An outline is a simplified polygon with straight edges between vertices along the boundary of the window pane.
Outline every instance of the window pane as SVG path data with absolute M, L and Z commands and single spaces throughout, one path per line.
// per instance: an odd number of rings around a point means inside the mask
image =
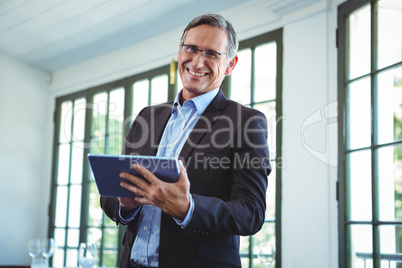
M 116 267 L 118 264 L 117 258 L 118 256 L 118 252 L 115 250 L 104 250 L 103 252 L 102 265 L 105 267 Z
M 91 140 L 90 149 L 91 153 L 98 154 L 104 154 L 105 152 L 106 143 L 106 139 L 104 136 L 101 136 L 97 137 L 93 137 L 95 138 Z
M 77 229 L 80 225 L 81 202 L 81 194 L 82 196 L 81 189 L 82 189 L 81 185 L 71 185 L 70 188 L 69 209 L 69 213 L 68 226 L 71 227 L 77 227 Z
M 249 258 L 247 257 L 242 257 L 241 260 L 241 267 L 244 268 L 249 268 Z
M 77 267 L 78 263 L 78 250 L 76 249 L 69 249 L 67 250 L 66 263 L 66 267 Z
M 276 95 L 276 43 L 272 42 L 264 45 L 258 46 L 255 50 L 255 83 L 254 102 L 258 102 L 267 100 L 271 100 L 275 99 Z
M 394 257 L 394 261 L 390 261 L 392 255 L 397 254 L 402 254 L 402 226 L 395 226 L 389 225 L 391 226 L 380 226 L 379 230 L 380 236 L 380 250 L 381 254 L 387 254 L 386 256 L 382 255 L 381 267 L 400 267 L 396 266 L 395 255 Z M 400 259 L 399 255 L 399 265 L 401 265 Z M 387 265 L 392 264 L 389 266 Z
M 72 114 L 72 103 L 71 101 L 67 101 L 62 103 L 61 108 L 61 116 L 60 121 L 61 119 L 60 134 L 59 139 L 60 143 L 69 142 L 71 139 L 71 134 Z
M 106 125 L 107 105 L 108 97 L 107 93 L 103 92 L 103 93 L 96 94 L 94 97 L 93 104 L 93 109 L 92 130 L 92 137 L 102 137 L 106 135 Z
M 158 104 L 166 102 L 168 97 L 168 76 L 169 75 L 165 74 L 156 77 L 152 79 L 151 84 L 151 95 L 152 93 L 151 100 L 151 104 Z
M 90 190 L 89 199 L 90 197 L 89 206 L 88 225 L 91 226 L 101 226 L 102 224 L 102 220 L 103 212 L 101 208 L 100 209 L 99 199 L 99 195 L 98 190 L 95 183 L 91 181 L 90 186 Z
M 240 253 L 243 253 L 248 254 L 249 250 L 250 238 L 249 236 L 240 236 L 240 250 L 239 248 Z M 245 258 L 241 258 L 242 267 L 249 267 L 248 265 L 249 261 L 248 257 L 243 257 Z
M 109 114 L 109 134 L 122 133 L 123 129 L 124 115 L 124 90 L 123 88 L 119 88 L 110 92 Z
M 346 67 L 349 67 L 349 71 L 347 75 L 349 79 L 355 78 L 370 72 L 370 46 L 371 42 L 370 25 L 371 25 L 370 21 L 371 9 L 369 4 L 354 12 L 349 16 L 348 20 L 349 32 L 348 34 L 349 42 L 347 50 L 348 52 L 349 65 Z
M 116 227 L 116 223 L 113 221 L 108 217 L 104 217 L 104 226 L 115 227 Z
M 69 180 L 69 173 L 70 153 L 70 144 L 62 144 L 59 146 L 58 161 L 58 167 L 57 184 L 60 185 L 67 185 Z
M 88 242 L 95 243 L 97 248 L 99 249 L 101 248 L 101 244 L 100 244 L 102 240 L 102 233 L 101 229 L 97 228 L 89 228 L 88 231 Z
M 246 253 L 247 251 L 248 253 L 249 245 L 249 236 L 240 236 L 240 252 Z
M 177 80 L 177 84 L 176 93 L 177 93 L 181 90 L 182 90 L 183 87 L 180 75 L 178 70 L 177 68 L 176 74 Z
M 371 221 L 372 217 L 371 200 L 371 193 L 372 189 L 371 184 L 371 153 L 368 149 L 364 151 L 361 151 L 352 153 L 347 156 L 348 182 L 349 180 L 349 191 L 348 195 L 349 201 L 349 219 L 357 221 L 358 220 L 362 220 Z
M 108 154 L 112 154 L 117 155 L 121 153 L 122 152 L 123 138 L 123 134 L 121 133 L 117 134 L 114 134 L 109 137 L 108 150 Z
M 64 247 L 65 245 L 65 238 L 66 232 L 64 228 L 56 228 L 54 237 L 55 241 L 57 247 Z
M 79 243 L 79 230 L 77 229 L 68 229 L 67 234 L 67 246 L 70 247 L 77 247 L 78 249 Z
M 135 83 L 134 82 L 133 91 L 133 111 L 132 113 L 134 116 L 138 114 L 144 107 L 148 106 L 149 92 L 149 80 L 142 80 Z
M 348 148 L 351 149 L 366 147 L 370 146 L 371 142 L 371 99 L 370 80 L 367 78 L 361 79 L 352 83 L 348 85 L 348 99 L 349 101 L 347 105 L 347 136 Z
M 268 127 L 267 125 L 268 131 L 268 142 L 270 157 L 270 159 L 275 159 L 276 155 L 276 126 L 278 122 L 281 119 L 277 119 L 276 114 L 276 103 L 274 102 L 267 102 L 269 103 L 259 104 L 254 106 L 253 108 L 258 110 L 262 112 L 266 116 Z
M 55 226 L 58 227 L 65 227 L 66 225 L 67 205 L 67 186 L 61 186 L 57 187 L 57 194 L 56 192 L 57 197 L 55 213 Z
M 384 143 L 391 142 L 395 140 L 402 140 L 402 67 L 398 67 L 381 73 L 378 76 L 377 86 L 378 88 L 378 108 L 377 115 L 378 126 L 377 130 L 378 134 L 378 143 Z
M 253 238 L 254 245 L 253 250 L 257 256 L 256 263 L 260 265 L 255 267 L 265 267 L 264 264 L 272 260 L 271 265 L 274 265 L 275 254 L 276 250 L 275 245 L 275 223 L 265 223 L 262 228 Z
M 246 49 L 238 52 L 239 60 L 231 76 L 231 91 L 230 89 L 231 94 L 230 98 L 233 100 L 243 104 L 249 104 L 251 101 L 251 49 Z
M 64 250 L 62 249 L 56 249 L 56 250 L 53 255 L 52 258 L 53 267 L 64 267 Z
M 353 225 L 349 226 L 350 238 L 350 262 L 352 268 L 360 268 L 373 267 L 372 256 L 372 249 L 373 251 L 372 242 L 372 225 Z
M 84 150 L 83 152 L 84 144 L 83 142 L 74 142 L 72 146 L 72 159 L 71 157 L 72 162 L 71 171 L 71 177 L 70 179 L 72 184 L 78 184 L 82 183 L 82 179 L 83 159 Z
M 402 61 L 402 1 L 398 0 L 380 0 L 378 3 L 378 61 L 378 67 L 379 69 L 392 64 Z
M 266 195 L 266 202 L 267 206 L 266 211 L 266 219 L 269 220 L 275 220 L 276 216 L 276 167 L 276 163 L 275 161 L 271 161 L 272 170 L 269 176 L 268 177 L 268 187 Z
M 118 245 L 118 228 L 114 227 L 115 228 L 105 228 L 104 231 L 104 247 L 107 248 L 116 248 Z
M 387 221 L 402 220 L 402 144 L 397 146 L 391 146 L 382 148 L 378 150 L 377 154 L 379 183 L 378 181 L 379 189 L 379 216 L 380 220 Z
M 53 256 L 53 267 L 63 267 L 64 257 L 64 249 L 63 249 L 65 245 L 65 237 L 66 233 L 65 229 L 56 228 L 54 236 L 56 245 L 57 246 Z
M 73 136 L 73 140 L 76 141 L 82 141 L 84 140 L 85 126 L 86 103 L 86 99 L 82 98 L 77 100 L 74 103 L 74 117 Z

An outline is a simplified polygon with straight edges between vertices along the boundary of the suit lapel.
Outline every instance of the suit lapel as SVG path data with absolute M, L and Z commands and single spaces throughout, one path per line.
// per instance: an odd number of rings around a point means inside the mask
M 220 89 L 217 95 L 208 106 L 196 124 L 193 130 L 186 141 L 180 153 L 180 157 L 186 159 L 191 154 L 195 147 L 199 148 L 203 148 L 203 146 L 209 146 L 209 144 L 200 144 L 201 139 L 207 132 L 211 132 L 211 129 L 217 117 L 222 114 L 222 110 L 224 109 L 227 99 Z

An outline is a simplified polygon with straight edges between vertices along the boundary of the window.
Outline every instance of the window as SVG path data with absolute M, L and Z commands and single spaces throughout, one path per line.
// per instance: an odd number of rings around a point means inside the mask
M 49 236 L 55 238 L 57 248 L 52 261 L 54 267 L 75 267 L 77 263 L 79 243 L 85 241 L 96 242 L 98 250 L 98 266 L 117 267 L 120 254 L 122 237 L 124 233 L 124 227 L 119 227 L 106 216 L 100 207 L 98 191 L 86 159 L 87 153 L 108 154 L 120 154 L 122 150 L 123 138 L 127 133 L 136 114 L 144 107 L 152 104 L 164 102 L 170 97 L 176 94 L 173 86 L 168 83 L 169 73 L 169 65 L 156 70 L 74 94 L 58 98 L 56 102 L 53 177 L 51 197 L 52 202 L 49 232 Z
M 167 65 L 158 69 L 56 99 L 54 152 L 53 163 L 49 228 L 49 237 L 55 237 L 57 248 L 52 261 L 52 267 L 72 267 L 77 265 L 79 243 L 88 241 L 97 243 L 99 266 L 108 267 L 117 267 L 122 248 L 121 243 L 125 228 L 117 225 L 105 215 L 99 206 L 99 195 L 86 158 L 87 153 L 116 154 L 121 152 L 124 138 L 127 134 L 134 118 L 144 107 L 173 99 L 181 85 L 176 72 Z M 269 188 L 267 196 L 267 217 L 263 228 L 255 237 L 241 237 L 242 262 L 244 267 L 262 267 L 258 260 L 259 247 L 267 241 L 276 252 L 276 267 L 280 267 L 280 201 L 280 189 L 281 123 L 279 119 L 281 114 L 282 60 L 282 30 L 277 31 L 241 42 L 239 54 L 241 59 L 233 74 L 225 80 L 222 89 L 227 96 L 246 105 L 260 110 L 266 115 L 269 125 L 269 144 L 273 170 L 269 178 Z
M 340 120 L 339 129 L 339 233 L 340 237 L 339 250 L 339 267 L 402 267 L 402 22 L 402 2 L 397 0 L 347 1 L 338 8 L 338 24 L 339 34 L 338 60 L 339 76 L 338 84 L 339 116 Z
M 241 237 L 241 245 L 242 267 L 264 267 L 261 262 L 263 256 L 275 255 L 275 260 L 270 267 L 281 267 L 280 233 L 281 199 L 281 128 L 282 105 L 281 107 L 282 76 L 282 29 L 266 34 L 241 42 L 238 53 L 239 61 L 231 76 L 224 82 L 223 89 L 227 88 L 230 98 L 244 105 L 257 109 L 264 113 L 268 121 L 268 140 L 272 169 L 268 182 L 267 203 L 266 220 L 260 232 L 253 236 L 245 237 Z

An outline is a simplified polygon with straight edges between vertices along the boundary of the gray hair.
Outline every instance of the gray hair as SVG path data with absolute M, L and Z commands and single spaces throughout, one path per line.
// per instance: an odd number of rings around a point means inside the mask
M 197 26 L 206 25 L 218 28 L 223 30 L 227 33 L 228 39 L 228 49 L 227 53 L 230 60 L 236 56 L 238 48 L 238 40 L 237 35 L 231 23 L 225 19 L 221 16 L 216 14 L 206 14 L 197 17 L 192 20 L 187 26 L 184 30 L 180 42 L 180 47 L 182 46 L 189 30 Z

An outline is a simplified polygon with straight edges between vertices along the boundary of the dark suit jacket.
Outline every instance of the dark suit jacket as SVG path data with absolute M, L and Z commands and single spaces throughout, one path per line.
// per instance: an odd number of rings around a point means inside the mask
M 186 167 L 191 186 L 190 191 L 194 199 L 195 208 L 190 222 L 184 230 L 173 220 L 172 216 L 162 213 L 159 254 L 159 267 L 240 267 L 239 244 L 239 235 L 252 235 L 259 231 L 265 219 L 267 178 L 271 170 L 267 142 L 267 126 L 265 116 L 257 110 L 251 109 L 229 100 L 219 91 L 198 122 L 183 147 L 180 157 Z M 132 125 L 125 144 L 123 154 L 155 155 L 164 129 L 171 113 L 172 102 L 149 107 L 141 111 Z M 137 219 L 128 224 L 123 243 L 124 247 L 120 267 L 128 267 L 132 247 L 137 231 Z M 118 224 L 120 223 L 118 213 L 118 199 L 101 197 L 101 205 L 105 213 Z

